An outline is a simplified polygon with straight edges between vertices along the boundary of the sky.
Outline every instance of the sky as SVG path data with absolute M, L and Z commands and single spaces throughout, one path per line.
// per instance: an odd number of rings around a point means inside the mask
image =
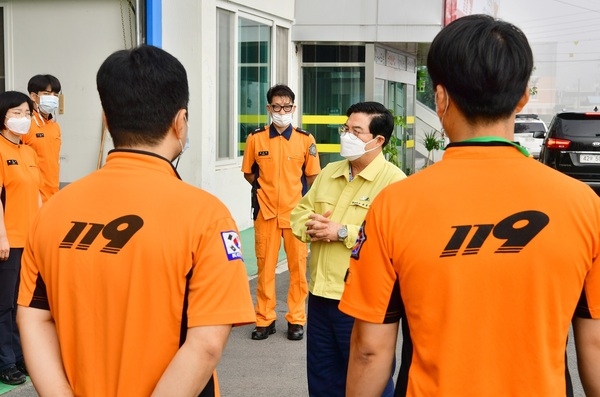
M 496 0 L 498 7 L 497 17 L 514 24 L 524 31 L 533 47 L 536 65 L 541 68 L 553 64 L 556 69 L 556 83 L 557 89 L 574 90 L 588 90 L 595 89 L 600 95 L 600 0 Z

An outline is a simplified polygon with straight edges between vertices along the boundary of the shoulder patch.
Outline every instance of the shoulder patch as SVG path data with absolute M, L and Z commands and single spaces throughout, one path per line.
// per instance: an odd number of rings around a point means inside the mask
M 306 135 L 310 135 L 310 132 L 304 130 L 298 127 L 295 127 L 295 130 L 301 133 Z
M 243 260 L 241 248 L 241 240 L 236 231 L 227 231 L 225 232 L 221 232 L 221 235 L 225 250 L 226 255 L 228 260 L 230 261 L 238 259 L 242 259 Z
M 360 228 L 358 232 L 358 234 L 356 242 L 351 252 L 351 257 L 355 259 L 359 259 L 360 250 L 361 250 L 363 244 L 366 240 L 366 235 L 364 230 L 365 226 L 365 222 L 363 220 L 363 223 Z
M 314 157 L 318 156 L 317 155 L 317 148 L 315 143 L 312 143 L 309 148 L 309 154 Z
M 266 130 L 269 126 L 267 125 L 268 126 L 264 126 L 261 128 L 256 129 L 250 134 L 255 134 Z

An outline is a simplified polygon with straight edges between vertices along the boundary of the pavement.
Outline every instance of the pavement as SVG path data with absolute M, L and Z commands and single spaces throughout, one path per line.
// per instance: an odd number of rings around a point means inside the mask
M 308 396 L 306 381 L 306 346 L 305 339 L 298 341 L 291 341 L 286 338 L 287 323 L 285 319 L 287 288 L 289 280 L 286 263 L 281 261 L 277 268 L 276 284 L 278 303 L 276 308 L 277 314 L 276 333 L 261 341 L 250 340 L 253 325 L 238 327 L 233 329 L 226 348 L 217 369 L 222 397 L 269 397 L 281 395 L 293 397 Z M 572 375 L 575 391 L 575 397 L 585 397 L 578 376 L 574 347 L 570 336 L 567 350 L 569 369 Z M 2 397 L 38 397 L 29 379 L 26 383 L 2 395 Z M 256 279 L 251 275 L 249 284 L 255 300 Z M 401 336 L 398 342 L 397 357 L 400 357 Z

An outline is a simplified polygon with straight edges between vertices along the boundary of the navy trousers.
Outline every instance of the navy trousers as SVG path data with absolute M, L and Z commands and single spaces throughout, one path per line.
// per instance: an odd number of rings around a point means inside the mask
M 20 265 L 23 248 L 10 248 L 9 257 L 7 261 L 0 262 L 0 371 L 4 370 L 23 358 L 18 330 L 16 324 L 16 303 L 20 278 Z
M 306 340 L 307 352 L 307 369 L 309 397 L 345 397 L 346 381 L 350 348 L 350 338 L 354 322 L 354 318 L 342 313 L 338 308 L 339 300 L 324 298 L 309 293 Z M 394 393 L 394 386 L 391 374 L 390 379 L 382 397 L 392 397 Z

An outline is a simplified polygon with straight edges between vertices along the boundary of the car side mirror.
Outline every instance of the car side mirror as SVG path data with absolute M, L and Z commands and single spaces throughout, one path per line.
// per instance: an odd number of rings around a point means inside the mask
M 546 134 L 546 132 L 542 131 L 537 131 L 533 133 L 533 138 L 545 138 Z

